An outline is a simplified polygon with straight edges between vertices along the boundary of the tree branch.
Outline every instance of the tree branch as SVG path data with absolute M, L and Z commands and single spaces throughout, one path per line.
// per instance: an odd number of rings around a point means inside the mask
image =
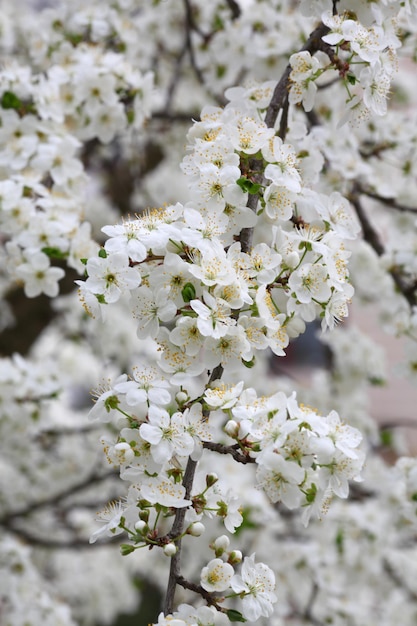
M 255 459 L 244 454 L 237 448 L 233 446 L 227 446 L 222 444 L 211 442 L 204 442 L 202 446 L 206 449 L 214 451 L 220 454 L 229 454 L 238 462 L 243 464 L 254 463 Z
M 237 0 L 226 0 L 226 2 L 232 14 L 232 19 L 234 20 L 239 18 L 241 14 L 241 9 L 239 5 L 236 1 Z
M 417 213 L 417 207 L 410 207 L 396 202 L 395 198 L 387 198 L 379 195 L 361 186 L 358 186 L 359 192 L 363 194 L 370 198 L 375 200 L 388 207 L 396 210 L 400 212 L 404 212 Z
M 76 484 L 69 487 L 64 491 L 58 494 L 50 495 L 43 499 L 29 504 L 21 509 L 4 514 L 0 519 L 0 525 L 8 524 L 10 521 L 20 517 L 25 517 L 46 506 L 55 505 L 64 500 L 68 497 L 77 493 L 95 484 L 103 481 L 113 476 L 118 476 L 117 472 L 115 470 L 111 470 L 102 474 L 93 474 Z
M 289 77 L 292 69 L 290 64 L 288 64 L 281 78 L 276 86 L 265 116 L 265 123 L 268 128 L 274 128 L 278 115 L 279 111 L 283 109 L 278 135 L 284 140 L 287 130 L 289 101 L 288 103 L 289 81 Z M 330 29 L 322 23 L 311 33 L 311 34 L 302 50 L 308 50 L 311 54 L 320 49 L 323 43 L 321 39 Z M 239 239 L 241 243 L 241 248 L 243 252 L 249 252 L 252 246 L 253 234 L 253 228 L 246 228 L 241 231 Z M 251 159 L 250 164 L 250 169 L 255 172 L 252 178 L 253 182 L 262 184 L 263 180 L 262 174 L 263 164 L 261 160 L 257 159 Z M 259 194 L 251 194 L 248 199 L 247 205 L 252 211 L 256 212 L 259 199 Z
M 71 550 L 76 549 L 90 549 L 94 547 L 94 544 L 90 544 L 85 538 L 76 538 L 65 540 L 59 540 L 52 537 L 41 537 L 33 534 L 22 528 L 18 528 L 9 522 L 2 525 L 10 532 L 22 539 L 31 546 L 35 546 L 47 549 L 67 549 Z M 100 541 L 99 546 L 115 545 L 114 538 L 108 538 Z
M 204 40 L 207 37 L 200 31 L 195 22 L 192 12 L 192 8 L 189 0 L 183 0 L 185 9 L 185 46 L 188 51 L 190 62 L 196 77 L 198 81 L 201 85 L 205 84 L 204 76 L 201 70 L 197 65 L 194 52 L 194 48 L 192 42 L 192 38 L 191 34 L 193 30 L 198 33 Z
M 360 201 L 361 188 L 355 183 L 352 190 L 348 197 L 354 207 L 362 228 L 364 238 L 380 257 L 385 253 L 385 249 L 379 235 L 371 223 Z M 411 307 L 416 305 L 416 284 L 407 284 L 402 274 L 396 268 L 389 271 L 397 288 L 407 301 Z
M 218 611 L 223 612 L 222 607 L 220 607 L 213 594 L 207 591 L 200 585 L 195 584 L 188 581 L 183 577 L 181 576 L 177 579 L 177 583 L 185 589 L 188 589 L 195 592 L 202 596 L 209 606 L 214 606 Z
M 275 89 L 265 117 L 266 126 L 273 129 L 279 112 L 283 106 L 285 100 L 288 96 L 289 86 L 289 77 L 292 69 L 289 63 Z M 320 23 L 318 27 L 312 32 L 301 51 L 307 51 L 313 54 L 320 49 L 322 49 L 322 37 L 329 32 L 329 28 L 322 23 Z

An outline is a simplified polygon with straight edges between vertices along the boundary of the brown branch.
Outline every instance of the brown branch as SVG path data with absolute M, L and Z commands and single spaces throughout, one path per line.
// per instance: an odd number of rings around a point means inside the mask
M 386 251 L 379 235 L 371 223 L 360 201 L 361 189 L 356 183 L 348 197 L 354 207 L 362 228 L 364 238 L 379 256 L 382 256 Z M 391 269 L 389 272 L 393 279 L 398 290 L 405 298 L 411 307 L 416 306 L 416 284 L 407 284 L 402 274 L 397 269 Z
M 214 451 L 220 454 L 229 454 L 238 462 L 243 464 L 254 463 L 255 459 L 244 454 L 237 448 L 233 446 L 227 446 L 222 444 L 211 442 L 204 442 L 203 445 L 204 448 L 209 450 Z
M 175 592 L 176 586 L 181 577 L 180 571 L 181 559 L 181 539 L 176 542 L 177 550 L 176 554 L 171 559 L 169 577 L 166 596 L 164 606 L 164 611 L 165 615 L 171 614 L 173 610 Z M 185 498 L 188 498 L 190 494 L 197 464 L 198 463 L 189 458 L 185 472 L 183 481 L 183 485 L 186 491 Z M 182 534 L 183 530 L 186 508 L 184 507 L 177 510 L 172 528 L 169 535 L 174 538 Z
M 214 606 L 218 611 L 222 612 L 222 609 L 216 600 L 213 594 L 207 591 L 200 585 L 187 581 L 184 577 L 180 576 L 176 582 L 185 589 L 188 589 L 195 592 L 202 596 L 209 606 Z
M 274 128 L 280 109 L 282 112 L 278 134 L 284 141 L 287 130 L 289 101 L 288 103 L 289 81 L 289 77 L 292 69 L 289 63 L 284 72 L 275 89 L 265 115 L 265 123 L 268 128 Z M 321 48 L 323 43 L 321 39 L 330 29 L 321 23 L 311 34 L 301 51 L 308 51 L 312 54 Z M 241 243 L 241 248 L 243 252 L 249 252 L 252 246 L 253 236 L 253 228 L 246 228 L 241 230 L 239 239 Z M 263 178 L 261 173 L 263 168 L 263 162 L 258 159 L 251 159 L 249 165 L 249 169 L 256 173 L 251 177 L 252 182 L 259 183 L 263 183 Z M 250 194 L 248 200 L 247 205 L 252 211 L 256 212 L 259 199 L 259 194 Z
M 12 524 L 7 523 L 3 525 L 7 530 L 22 539 L 31 546 L 35 546 L 47 549 L 70 549 L 89 549 L 96 547 L 94 544 L 90 544 L 87 539 L 76 538 L 65 540 L 60 540 L 50 537 L 41 537 L 33 534 L 22 528 L 18 528 Z M 113 537 L 102 540 L 96 545 L 101 546 L 115 545 L 116 543 Z
M 412 207 L 401 204 L 396 202 L 395 198 L 389 198 L 383 197 L 359 185 L 360 194 L 361 193 L 372 199 L 373 199 L 388 207 L 396 210 L 400 212 L 404 212 L 417 213 L 417 207 Z
M 205 41 L 207 38 L 200 30 L 196 24 L 193 16 L 191 4 L 189 0 L 183 0 L 185 9 L 185 46 L 188 51 L 191 66 L 199 83 L 204 86 L 205 82 L 203 74 L 196 62 L 192 40 L 192 36 L 191 35 L 192 31 L 197 32 Z
M 50 495 L 43 499 L 29 504 L 19 510 L 6 513 L 0 519 L 0 525 L 8 524 L 10 521 L 20 517 L 26 517 L 39 509 L 44 507 L 58 504 L 70 496 L 90 487 L 95 484 L 103 481 L 113 476 L 118 476 L 114 469 L 102 474 L 93 474 L 78 483 L 71 486 L 61 493 Z
M 175 91 L 180 81 L 181 72 L 183 63 L 186 53 L 189 48 L 189 40 L 187 30 L 186 31 L 184 44 L 177 57 L 175 63 L 175 68 L 172 75 L 170 82 L 167 89 L 167 93 L 165 103 L 165 110 L 170 111 Z M 155 117 L 154 113 L 151 117 Z
M 149 121 L 148 125 L 152 124 L 152 119 L 161 120 L 166 120 L 170 122 L 185 122 L 189 123 L 194 120 L 195 121 L 199 121 L 200 117 L 200 112 L 195 111 L 185 112 L 178 112 L 172 113 L 165 110 L 159 110 L 152 113 L 152 116 Z
M 405 581 L 401 577 L 394 569 L 385 557 L 383 560 L 383 567 L 385 571 L 395 584 L 407 594 L 410 601 L 414 603 L 417 601 L 417 593 L 409 587 Z
M 176 541 L 177 551 L 171 560 L 169 577 L 164 606 L 164 611 L 165 615 L 172 613 L 176 586 L 179 580 L 183 580 L 180 573 L 181 557 L 181 539 Z M 187 464 L 182 484 L 185 488 L 185 500 L 190 498 L 197 462 L 189 458 Z M 186 512 L 186 508 L 184 507 L 177 510 L 171 530 L 168 536 L 173 539 L 182 535 L 184 526 L 184 521 Z M 223 367 L 219 364 L 211 373 L 207 386 L 216 380 L 220 379 L 223 373 Z M 205 411 L 204 415 L 207 419 L 210 411 Z
M 383 422 L 379 424 L 379 428 L 381 431 L 394 429 L 397 428 L 410 428 L 414 429 L 417 428 L 417 421 L 414 421 L 408 418 L 399 418 L 394 421 L 390 422 Z
M 282 108 L 287 97 L 288 99 L 289 83 L 289 77 L 292 70 L 291 66 L 289 63 L 275 89 L 265 117 L 266 126 L 273 129 L 279 112 Z M 310 52 L 312 54 L 321 49 L 323 44 L 322 37 L 328 33 L 330 29 L 321 22 L 318 27 L 311 33 L 305 45 L 301 50 Z
M 239 18 L 241 14 L 241 10 L 240 5 L 235 1 L 237 0 L 226 0 L 226 2 L 232 14 L 232 20 L 238 19 Z
M 239 238 L 242 252 L 249 252 L 252 247 L 254 228 L 245 228 L 241 230 Z M 261 183 L 263 178 L 261 173 L 263 168 L 263 164 L 261 160 L 251 159 L 250 164 L 250 169 L 256 173 L 251 178 L 252 182 Z M 259 194 L 251 194 L 248 199 L 247 206 L 249 208 L 256 213 L 259 198 Z
M 361 203 L 358 195 L 360 192 L 358 188 L 354 186 L 353 192 L 348 197 L 355 210 L 361 226 L 364 239 L 365 239 L 379 256 L 381 256 L 386 252 L 379 235 L 371 223 Z

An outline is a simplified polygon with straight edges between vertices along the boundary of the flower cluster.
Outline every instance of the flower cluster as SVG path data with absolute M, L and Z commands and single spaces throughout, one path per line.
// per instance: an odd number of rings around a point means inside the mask
M 333 494 L 346 498 L 350 479 L 359 479 L 364 456 L 357 448 L 361 439 L 359 432 L 343 423 L 334 411 L 326 419 L 281 393 L 259 399 L 254 389 L 243 390 L 243 383 L 226 392 L 226 398 L 220 406 L 216 397 L 226 389 L 211 386 L 203 396 L 192 395 L 196 379 L 208 381 L 206 371 L 253 366 L 257 352 L 268 348 L 281 357 L 291 338 L 303 331 L 305 323 L 320 316 L 324 330 L 347 315 L 347 303 L 354 291 L 349 282 L 344 241 L 355 238 L 358 228 L 347 200 L 336 191 L 327 196 L 304 182 L 295 146 L 282 140 L 263 120 L 273 86 L 269 83 L 246 89 L 232 89 L 225 93 L 231 102 L 224 108 L 206 107 L 189 132 L 189 152 L 181 163 L 190 191 L 191 201 L 148 211 L 119 225 L 102 228 L 108 238 L 98 255 L 86 260 L 86 281 L 78 281 L 80 297 L 86 311 L 105 320 L 107 306 L 123 300 L 136 321 L 138 339 L 154 339 L 160 353 L 155 368 L 137 367 L 132 381 L 124 375 L 98 396 L 90 418 L 113 422 L 122 429 L 116 440 L 102 439 L 109 462 L 121 468 L 121 477 L 130 483 L 126 500 L 101 516 L 105 524 L 90 538 L 93 542 L 100 534 L 127 532 L 132 542 L 121 547 L 125 555 L 145 545 L 160 545 L 171 558 L 176 553 L 175 538 L 165 534 L 158 524 L 161 509 L 168 515 L 186 508 L 185 519 L 191 524 L 202 522 L 203 516 L 222 518 L 227 529 L 232 533 L 243 521 L 235 493 L 215 477 L 207 474 L 203 490 L 187 489 L 184 484 L 188 462 L 198 463 L 204 449 L 218 437 L 209 413 L 226 411 L 226 434 L 236 441 L 245 462 L 257 462 L 256 482 L 273 502 L 281 502 L 291 509 L 302 508 L 304 522 L 326 511 Z M 205 591 L 224 590 L 232 579 L 232 568 L 214 559 L 203 573 Z M 271 614 L 272 608 L 255 609 L 246 596 L 244 582 L 238 582 L 235 590 L 242 599 L 241 612 L 251 619 Z M 269 230 L 269 236 L 251 245 L 242 235 L 242 229 L 263 233 Z M 254 196 L 255 210 L 249 206 L 249 196 Z M 222 589 L 213 585 L 212 580 L 222 581 Z
M 42 69 L 33 72 L 15 61 L 0 71 L 0 166 L 2 173 L 0 188 L 1 211 L 0 216 L 1 231 L 9 238 L 6 248 L 9 275 L 24 286 L 26 297 L 35 297 L 43 293 L 54 298 L 59 292 L 58 282 L 66 274 L 62 267 L 51 267 L 51 260 L 62 265 L 63 261 L 81 274 L 83 270 L 81 259 L 92 255 L 98 248 L 92 237 L 91 224 L 85 220 L 88 180 L 84 170 L 82 149 L 83 142 L 95 140 L 106 144 L 129 129 L 140 130 L 150 113 L 153 84 L 153 72 L 143 73 L 133 68 L 121 51 L 116 52 L 109 43 L 118 16 L 114 10 L 105 17 L 76 13 L 72 20 L 58 12 L 44 13 L 49 19 L 47 30 L 41 32 L 46 37 L 37 48 L 36 60 Z
M 27 338 L 20 298 L 55 297 L 66 273 L 65 290 L 76 281 L 84 312 L 74 292 L 46 304 L 47 311 L 26 358 L 16 355 L 0 359 L 1 500 L 0 523 L 6 534 L 0 545 L 0 620 L 71 624 L 114 621 L 116 612 L 133 610 L 138 595 L 128 579 L 134 574 L 161 589 L 170 560 L 170 579 L 164 608 L 154 608 L 158 626 L 222 626 L 243 620 L 276 626 L 287 623 L 415 624 L 415 596 L 416 463 L 404 457 L 391 468 L 375 455 L 392 435 L 372 422 L 367 387 L 384 383 L 383 353 L 356 329 L 343 325 L 353 293 L 365 301 L 382 299 L 382 321 L 391 333 L 405 336 L 408 375 L 416 375 L 416 127 L 414 114 L 386 113 L 387 97 L 415 99 L 415 81 L 395 77 L 397 49 L 412 57 L 416 47 L 415 3 L 300 1 L 299 11 L 290 0 L 186 0 L 182 3 L 133 0 L 62 0 L 34 16 L 17 15 L 12 0 L 5 0 L 0 21 L 0 225 L 3 235 L 0 330 L 5 340 L 15 313 L 16 335 Z M 275 374 L 297 338 L 311 321 L 325 332 L 327 370 L 314 371 L 310 389 Z M 105 375 L 109 381 L 97 389 L 92 409 L 87 390 Z M 87 561 L 73 547 L 88 545 L 100 542 Z M 114 547 L 135 558 L 112 561 Z M 43 559 L 42 550 L 57 546 L 59 555 Z M 184 588 L 179 607 L 174 605 L 174 587 Z M 15 538 L 38 547 L 35 558 Z M 188 132 L 184 155 L 184 121 L 195 120 Z M 239 546 L 234 550 L 224 532 L 234 534 Z M 101 509 L 93 526 L 92 507 Z M 105 452 L 96 458 L 98 438 Z M 192 607 L 189 591 L 200 597 Z M 24 288 L 13 293 L 13 280 Z M 42 599 L 38 608 L 31 589 Z M 351 488 L 357 497 L 347 502 Z

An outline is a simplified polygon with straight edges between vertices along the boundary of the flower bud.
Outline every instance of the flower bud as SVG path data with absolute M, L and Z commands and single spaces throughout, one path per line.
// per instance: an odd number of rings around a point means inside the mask
M 187 393 L 183 391 L 178 391 L 175 397 L 175 398 L 179 406 L 180 405 L 181 406 L 186 403 L 189 399 L 189 397 Z
M 230 544 L 230 540 L 229 539 L 226 535 L 223 535 L 219 537 L 214 541 L 213 548 L 217 557 L 221 556 L 228 548 Z
M 206 483 L 207 487 L 211 487 L 219 480 L 217 474 L 213 473 L 209 473 L 211 474 L 206 475 Z
M 292 251 L 292 252 L 287 255 L 286 254 L 285 261 L 288 267 L 292 269 L 296 267 L 299 264 L 300 260 L 298 253 L 296 251 Z
M 203 523 L 199 522 L 193 522 L 189 527 L 187 531 L 187 533 L 191 535 L 192 536 L 198 537 L 202 535 L 205 531 L 205 527 Z
M 133 545 L 129 544 L 121 544 L 120 548 L 121 552 L 122 555 L 125 556 L 135 551 L 135 547 Z
M 175 544 L 171 542 L 171 543 L 166 544 L 163 549 L 165 555 L 169 557 L 171 557 L 175 555 L 177 551 L 177 548 Z
M 149 518 L 149 509 L 144 509 L 140 511 L 139 514 L 140 519 L 146 522 L 148 522 Z
M 239 426 L 237 422 L 234 420 L 230 420 L 225 424 L 224 429 L 225 433 L 234 439 L 238 437 L 239 430 Z
M 142 520 L 138 520 L 135 524 L 134 527 L 136 531 L 140 534 L 143 534 L 144 532 L 147 528 L 148 527 L 146 521 Z
M 241 562 L 243 557 L 242 554 L 243 553 L 239 550 L 233 550 L 229 555 L 228 562 L 233 565 L 237 564 Z

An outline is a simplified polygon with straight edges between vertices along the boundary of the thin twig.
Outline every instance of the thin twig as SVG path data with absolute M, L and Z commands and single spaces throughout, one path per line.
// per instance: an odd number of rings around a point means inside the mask
M 232 20 L 238 19 L 240 17 L 241 13 L 241 9 L 239 5 L 236 1 L 237 0 L 226 0 L 226 2 L 232 14 Z
M 208 592 L 200 585 L 187 581 L 184 577 L 181 576 L 177 579 L 177 583 L 185 589 L 188 589 L 197 593 L 203 597 L 208 605 L 214 606 L 218 611 L 222 612 L 222 609 L 216 600 L 220 599 L 218 598 L 216 599 L 213 593 Z
M 254 463 L 255 459 L 244 454 L 237 448 L 234 447 L 212 442 L 204 442 L 202 446 L 206 449 L 214 451 L 220 454 L 229 454 L 238 462 L 243 464 Z
M 180 80 L 181 71 L 184 59 L 189 45 L 187 30 L 186 32 L 184 44 L 176 59 L 175 66 L 172 76 L 171 80 L 168 86 L 166 99 L 165 104 L 165 111 L 169 111 L 171 108 L 172 102 L 176 89 L 179 84 Z M 155 114 L 152 116 L 155 117 Z
M 198 81 L 201 85 L 205 84 L 204 76 L 201 70 L 198 66 L 196 62 L 192 40 L 192 31 L 197 32 L 204 40 L 206 37 L 199 29 L 194 20 L 192 12 L 192 8 L 189 0 L 183 0 L 185 8 L 185 45 L 189 55 L 191 65 Z
M 383 431 L 385 430 L 389 430 L 397 428 L 408 428 L 417 429 L 417 421 L 414 421 L 408 418 L 399 418 L 394 421 L 390 422 L 383 422 L 379 424 L 379 429 Z
M 268 128 L 274 128 L 278 115 L 279 111 L 283 109 L 278 135 L 284 140 L 287 128 L 289 80 L 292 69 L 290 64 L 288 64 L 281 78 L 276 86 L 265 116 L 265 123 Z M 308 51 L 312 54 L 316 51 L 321 48 L 322 43 L 321 38 L 330 30 L 322 22 L 311 34 L 305 45 L 302 49 Z M 241 231 L 240 236 L 241 248 L 243 252 L 249 252 L 252 246 L 253 234 L 253 228 L 246 228 Z M 263 180 L 261 173 L 263 166 L 262 160 L 257 159 L 251 159 L 250 164 L 250 169 L 255 172 L 252 178 L 252 182 L 258 183 L 262 184 Z M 247 205 L 252 211 L 256 212 L 259 199 L 259 194 L 251 194 L 248 199 Z
M 379 235 L 371 223 L 360 201 L 359 196 L 361 192 L 360 188 L 355 184 L 351 192 L 348 197 L 355 210 L 361 225 L 364 238 L 379 256 L 382 256 L 386 251 Z M 389 272 L 392 277 L 397 288 L 407 301 L 411 307 L 416 306 L 416 284 L 407 284 L 402 274 L 397 269 L 391 269 Z
M 400 212 L 404 212 L 417 213 L 417 207 L 412 207 L 395 202 L 397 201 L 393 198 L 389 198 L 381 196 L 361 186 L 360 185 L 359 189 L 361 193 L 372 199 L 376 200 L 382 204 L 386 206 L 396 210 Z
M 181 539 L 176 541 L 177 552 L 171 559 L 169 576 L 164 606 L 164 610 L 165 616 L 173 612 L 175 590 L 179 580 L 183 580 L 180 573 L 181 557 Z M 192 489 L 197 462 L 192 460 L 190 456 L 188 460 L 182 484 L 185 489 L 185 499 L 189 499 Z M 183 532 L 186 508 L 184 507 L 177 510 L 173 524 L 169 536 L 174 539 L 180 536 Z M 219 364 L 211 373 L 207 386 L 213 382 L 221 378 L 223 371 L 223 367 Z M 210 412 L 206 411 L 204 416 L 208 418 Z
M 95 544 L 91 544 L 84 538 L 63 539 L 61 540 L 50 537 L 40 537 L 29 532 L 25 529 L 16 527 L 12 524 L 4 524 L 5 528 L 10 532 L 18 536 L 31 546 L 35 546 L 47 549 L 66 549 L 70 550 L 75 549 L 91 549 L 92 547 L 96 547 Z M 113 537 L 110 538 L 104 539 L 97 545 L 100 546 L 116 545 Z
M 171 614 L 173 610 L 176 585 L 181 578 L 180 570 L 181 560 L 181 538 L 176 542 L 177 552 L 171 559 L 170 569 L 164 608 L 165 615 Z M 192 460 L 190 456 L 187 463 L 186 469 L 184 474 L 183 485 L 186 491 L 185 498 L 188 498 L 190 495 L 194 478 L 197 462 Z M 186 506 L 177 510 L 172 528 L 169 534 L 174 538 L 182 535 L 186 510 Z
M 289 63 L 275 89 L 265 117 L 266 126 L 273 129 L 279 112 L 283 106 L 286 97 L 288 97 L 289 81 L 289 77 L 292 70 L 291 66 Z M 301 51 L 307 51 L 311 54 L 322 48 L 322 37 L 328 33 L 330 29 L 321 22 L 318 27 L 313 31 Z
M 0 526 L 8 523 L 12 520 L 21 517 L 25 517 L 44 507 L 58 504 L 68 497 L 88 488 L 96 483 L 101 482 L 113 476 L 117 476 L 116 470 L 111 470 L 102 474 L 93 474 L 89 476 L 82 481 L 69 487 L 64 491 L 58 494 L 50 495 L 45 498 L 29 504 L 19 510 L 9 512 L 3 515 L 0 519 Z

